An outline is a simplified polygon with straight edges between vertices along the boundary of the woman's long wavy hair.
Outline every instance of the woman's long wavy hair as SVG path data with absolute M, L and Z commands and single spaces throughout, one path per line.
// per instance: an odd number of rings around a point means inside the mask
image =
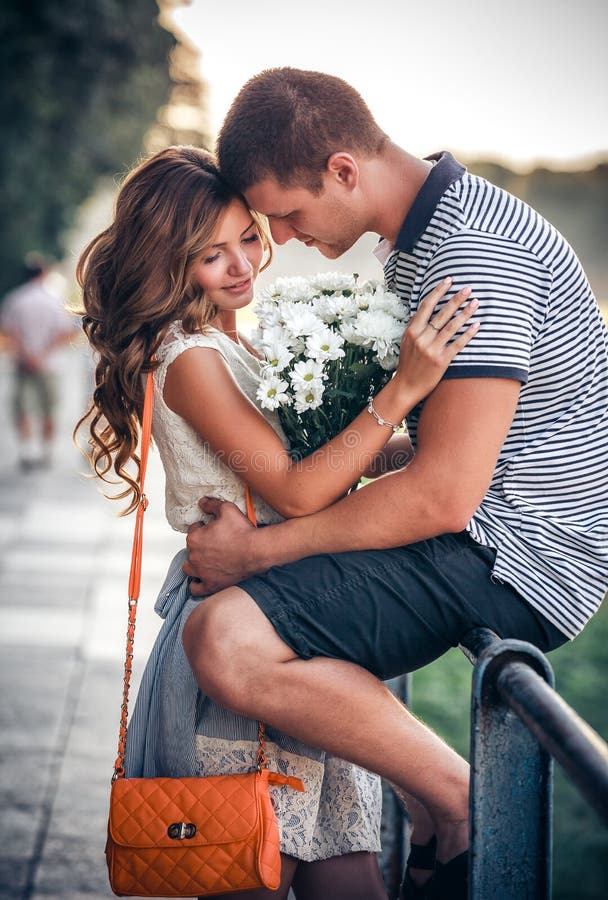
M 74 428 L 75 441 L 82 427 L 88 424 L 88 456 L 94 474 L 107 484 L 126 483 L 126 488 L 112 499 L 130 498 L 123 515 L 135 510 L 140 498 L 138 483 L 140 460 L 138 452 L 146 372 L 155 367 L 152 358 L 169 323 L 180 319 L 187 333 L 201 332 L 218 311 L 205 297 L 204 292 L 193 280 L 193 270 L 210 242 L 229 204 L 239 196 L 220 176 L 213 156 L 204 150 L 189 146 L 173 146 L 138 164 L 127 176 L 118 192 L 113 223 L 89 243 L 79 258 L 76 274 L 83 296 L 82 326 L 96 357 L 93 403 Z M 266 266 L 270 260 L 270 242 L 262 221 L 256 217 L 267 254 Z

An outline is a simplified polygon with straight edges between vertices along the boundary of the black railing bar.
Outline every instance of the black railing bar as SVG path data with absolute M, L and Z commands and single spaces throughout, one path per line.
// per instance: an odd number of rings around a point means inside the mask
M 596 812 L 608 825 L 608 745 L 563 699 L 530 665 L 522 660 L 506 659 L 502 667 L 500 659 L 495 660 L 495 684 L 498 692 L 545 749 L 552 755 Z
M 475 666 L 483 652 L 489 647 L 500 642 L 500 638 L 494 632 L 487 628 L 477 627 L 466 633 L 459 645 L 459 646 L 464 655 L 468 658 L 472 665 Z

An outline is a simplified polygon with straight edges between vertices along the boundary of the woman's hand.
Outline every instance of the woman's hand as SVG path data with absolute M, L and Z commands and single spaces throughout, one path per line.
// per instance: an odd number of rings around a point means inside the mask
M 411 388 L 417 386 L 422 397 L 428 395 L 437 384 L 453 359 L 473 338 L 479 327 L 479 322 L 472 323 L 459 337 L 453 337 L 478 309 L 479 302 L 473 298 L 463 307 L 471 292 L 470 287 L 465 287 L 448 300 L 439 312 L 433 314 L 438 303 L 450 289 L 453 280 L 447 277 L 424 298 L 408 324 L 401 343 L 399 363 L 394 377 Z

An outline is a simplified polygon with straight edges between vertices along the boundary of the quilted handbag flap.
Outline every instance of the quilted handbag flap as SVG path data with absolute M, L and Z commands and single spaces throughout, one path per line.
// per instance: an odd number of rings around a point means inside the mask
M 109 832 L 116 845 L 144 848 L 179 848 L 244 841 L 255 829 L 260 813 L 258 798 L 259 774 L 252 773 L 243 775 L 225 775 L 200 778 L 120 778 L 112 783 L 109 823 Z

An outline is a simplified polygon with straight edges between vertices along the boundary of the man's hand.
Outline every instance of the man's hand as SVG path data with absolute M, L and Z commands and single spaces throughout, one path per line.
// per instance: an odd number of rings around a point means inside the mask
M 204 596 L 235 584 L 242 579 L 261 570 L 255 567 L 253 555 L 253 542 L 256 532 L 255 526 L 242 514 L 234 504 L 214 498 L 202 498 L 199 502 L 200 510 L 214 517 L 202 528 L 200 522 L 189 527 L 186 542 L 188 553 L 188 562 L 182 567 L 185 574 L 197 580 L 191 582 L 191 593 L 195 596 Z

